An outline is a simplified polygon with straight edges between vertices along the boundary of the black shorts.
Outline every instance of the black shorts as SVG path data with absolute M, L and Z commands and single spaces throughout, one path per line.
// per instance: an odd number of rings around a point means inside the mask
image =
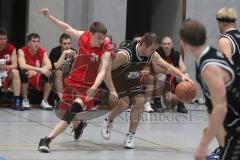
M 131 97 L 135 96 L 139 94 L 145 94 L 145 88 L 141 85 L 137 85 L 139 86 L 136 86 L 129 88 L 126 90 L 120 89 L 116 89 L 117 92 L 119 97 L 120 98 L 127 97 L 125 96 Z
M 231 123 L 225 124 L 224 125 L 225 129 L 227 133 L 225 137 L 225 142 L 224 151 L 221 157 L 221 160 L 240 160 L 240 120 L 238 118 L 231 120 Z

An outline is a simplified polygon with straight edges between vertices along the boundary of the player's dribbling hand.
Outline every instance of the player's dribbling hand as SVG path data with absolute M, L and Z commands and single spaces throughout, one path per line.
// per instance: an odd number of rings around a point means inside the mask
M 194 83 L 190 78 L 188 74 L 182 74 L 181 79 L 183 81 L 188 81 Z
M 87 92 L 86 102 L 87 102 L 91 100 L 92 100 L 96 93 L 97 88 L 93 87 L 92 87 L 88 89 Z
M 113 91 L 110 91 L 109 102 L 111 105 L 111 106 L 115 106 L 118 105 L 119 101 L 118 95 L 116 91 L 115 90 L 111 90 Z
M 42 8 L 41 11 L 43 15 L 48 17 L 50 14 L 49 9 L 47 8 Z
M 195 160 L 205 160 L 206 154 L 207 156 L 208 147 L 202 143 L 200 143 L 197 148 L 196 152 L 195 153 Z

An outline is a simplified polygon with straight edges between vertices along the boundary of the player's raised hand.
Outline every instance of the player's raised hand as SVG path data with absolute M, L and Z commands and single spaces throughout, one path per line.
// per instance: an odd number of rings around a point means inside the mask
M 44 16 L 48 17 L 50 14 L 50 12 L 48 8 L 42 8 L 41 11 Z

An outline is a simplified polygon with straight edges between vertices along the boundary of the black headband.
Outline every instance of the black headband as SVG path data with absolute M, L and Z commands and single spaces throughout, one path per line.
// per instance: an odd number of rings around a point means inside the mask
M 215 19 L 217 19 L 217 21 L 221 22 L 234 23 L 235 23 L 236 19 L 233 19 L 225 17 L 220 17 Z

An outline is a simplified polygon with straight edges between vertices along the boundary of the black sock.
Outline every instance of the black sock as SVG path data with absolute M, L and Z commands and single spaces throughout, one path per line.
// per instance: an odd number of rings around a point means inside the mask
M 20 100 L 20 96 L 14 96 L 15 103 L 17 100 Z

